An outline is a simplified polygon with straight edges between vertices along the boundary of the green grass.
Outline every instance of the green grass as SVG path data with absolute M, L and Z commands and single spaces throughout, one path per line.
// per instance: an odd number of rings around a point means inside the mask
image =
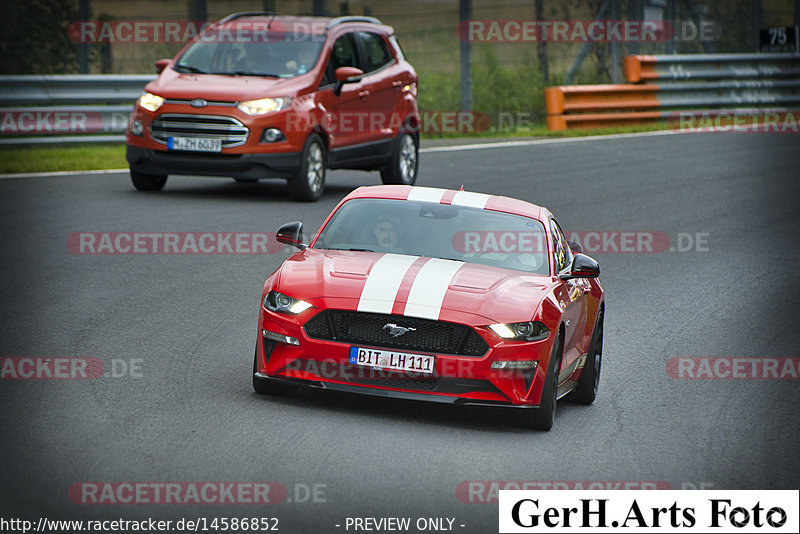
M 44 147 L 4 148 L 0 151 L 0 174 L 89 170 L 126 168 L 125 146 L 122 142 L 112 144 L 86 144 L 54 147 L 50 146 Z
M 48 172 L 53 171 L 74 171 L 127 168 L 124 143 L 111 145 L 88 145 L 56 147 L 5 148 L 0 151 L 0 174 Z M 451 133 L 428 136 L 423 135 L 423 146 L 426 138 L 459 138 L 468 139 L 491 138 L 544 137 L 576 137 L 645 132 L 667 129 L 664 123 L 654 125 L 621 127 L 551 132 L 544 126 L 537 126 L 506 131 L 489 131 L 471 135 Z

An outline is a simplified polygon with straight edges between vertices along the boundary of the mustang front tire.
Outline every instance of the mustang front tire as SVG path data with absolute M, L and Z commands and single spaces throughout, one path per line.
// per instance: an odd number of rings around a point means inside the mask
M 599 313 L 589 352 L 587 356 L 587 360 L 581 373 L 576 388 L 571 395 L 573 401 L 578 403 L 587 405 L 592 404 L 596 397 L 598 389 L 602 358 L 603 332 L 603 312 L 602 309 Z
M 563 345 L 560 331 L 554 343 L 545 379 L 545 383 L 539 408 L 527 410 L 523 411 L 523 422 L 524 426 L 539 430 L 549 431 L 553 426 L 555 417 L 558 393 L 558 385 L 559 373 L 563 351 Z

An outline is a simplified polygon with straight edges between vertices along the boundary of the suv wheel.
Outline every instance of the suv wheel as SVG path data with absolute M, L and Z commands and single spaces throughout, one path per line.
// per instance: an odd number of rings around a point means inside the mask
M 131 180 L 134 186 L 137 190 L 148 191 L 160 191 L 164 186 L 167 179 L 167 175 L 153 175 L 136 172 L 131 169 L 130 174 Z
M 391 158 L 387 164 L 381 171 L 381 177 L 384 184 L 391 185 L 413 185 L 416 181 L 418 165 L 418 143 L 416 138 L 408 133 L 400 132 L 394 142 Z
M 325 183 L 326 167 L 325 149 L 321 139 L 317 134 L 311 134 L 305 144 L 301 157 L 300 166 L 297 173 L 288 181 L 289 194 L 292 199 L 298 201 L 317 201 L 323 193 Z

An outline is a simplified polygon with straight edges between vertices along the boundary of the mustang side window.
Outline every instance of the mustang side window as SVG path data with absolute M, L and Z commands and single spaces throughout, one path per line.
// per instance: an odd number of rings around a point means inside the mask
M 571 264 L 573 257 L 569 244 L 557 222 L 553 219 L 551 219 L 551 228 L 554 238 L 554 254 L 556 262 L 557 272 L 561 271 Z
M 550 227 L 552 236 L 554 264 L 556 272 L 560 272 L 565 269 L 567 263 L 567 259 L 565 247 L 565 244 L 561 237 L 556 223 L 554 219 L 550 219 Z

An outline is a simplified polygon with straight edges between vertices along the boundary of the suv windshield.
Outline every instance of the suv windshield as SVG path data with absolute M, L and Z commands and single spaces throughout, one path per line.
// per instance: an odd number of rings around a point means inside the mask
M 319 57 L 322 46 L 322 40 L 313 35 L 290 32 L 284 33 L 273 32 L 238 34 L 235 28 L 227 33 L 222 30 L 215 30 L 208 34 L 201 34 L 181 55 L 175 64 L 175 70 L 184 73 L 200 73 L 230 75 L 265 76 L 269 77 L 290 78 L 304 74 L 312 70 Z
M 525 217 L 475 208 L 434 203 L 383 199 L 353 199 L 342 205 L 323 229 L 313 246 L 318 249 L 364 251 L 405 254 L 449 259 L 517 270 L 537 274 L 549 275 L 548 253 L 545 230 L 541 222 Z

